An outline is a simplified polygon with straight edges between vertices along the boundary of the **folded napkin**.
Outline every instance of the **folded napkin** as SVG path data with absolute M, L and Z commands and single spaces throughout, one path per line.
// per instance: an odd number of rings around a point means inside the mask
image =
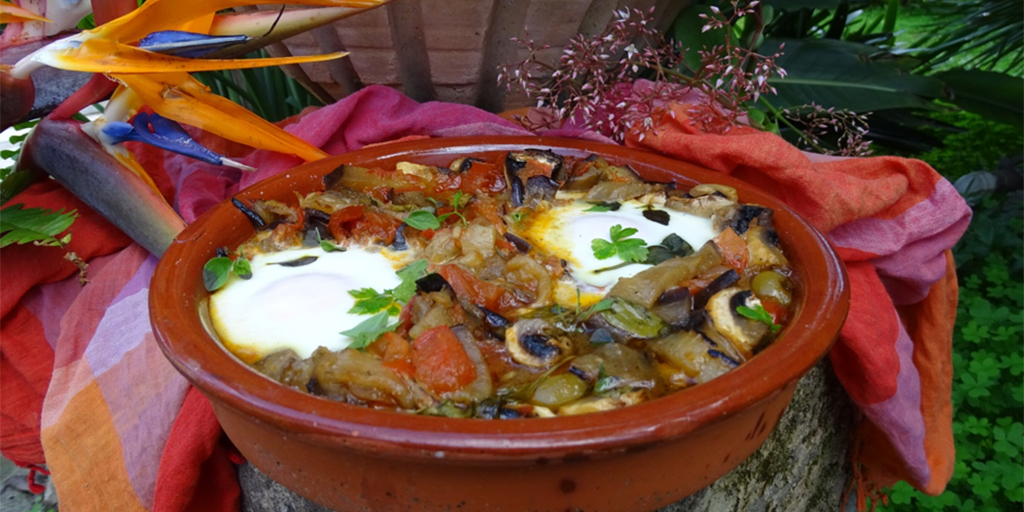
M 12 201 L 30 206 L 79 209 L 71 249 L 90 262 L 89 285 L 82 288 L 59 250 L 27 246 L 7 247 L 0 255 L 0 320 L 0 394 L 0 451 L 20 464 L 48 464 L 63 507 L 70 510 L 234 511 L 239 507 L 239 489 L 231 460 L 239 460 L 219 428 L 208 401 L 188 384 L 161 355 L 149 326 L 147 307 L 148 285 L 156 260 L 50 180 L 35 184 Z M 941 491 L 951 474 L 953 462 L 950 396 L 951 374 L 951 336 L 957 290 L 949 250 L 969 223 L 970 211 L 948 183 L 920 161 L 891 158 L 837 160 L 803 154 L 774 135 L 740 128 L 725 135 L 698 134 L 686 121 L 687 106 L 675 106 L 676 117 L 641 141 L 634 137 L 627 143 L 730 174 L 774 193 L 827 233 L 848 265 L 853 299 L 850 317 L 831 355 L 836 372 L 864 415 L 854 448 L 859 490 L 863 497 L 902 478 L 932 495 Z M 433 102 L 419 104 L 384 86 L 370 88 L 299 118 L 287 130 L 333 154 L 406 137 L 529 133 L 516 124 L 469 106 Z M 172 203 L 188 222 L 241 188 L 300 163 L 292 157 L 246 149 L 201 132 L 193 133 L 200 141 L 261 170 L 254 174 L 214 167 L 137 145 L 130 146 Z M 597 134 L 572 129 L 546 133 L 609 141 Z

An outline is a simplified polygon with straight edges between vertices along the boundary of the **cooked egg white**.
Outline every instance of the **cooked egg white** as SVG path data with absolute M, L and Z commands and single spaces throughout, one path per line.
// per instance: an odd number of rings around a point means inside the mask
M 568 199 L 572 201 L 537 214 L 530 222 L 523 234 L 528 241 L 545 251 L 555 255 L 567 262 L 569 272 L 575 282 L 583 285 L 583 292 L 601 292 L 621 278 L 634 275 L 650 267 L 642 264 L 627 265 L 611 270 L 602 270 L 624 263 L 617 255 L 604 260 L 598 260 L 594 255 L 591 244 L 594 239 L 610 240 L 610 228 L 617 224 L 625 228 L 635 228 L 638 232 L 631 237 L 644 240 L 648 246 L 660 244 L 670 234 L 678 235 L 697 250 L 716 235 L 710 219 L 669 209 L 661 205 L 648 205 L 635 200 L 623 202 L 618 210 L 605 212 L 585 211 L 595 206 L 569 194 L 559 193 L 558 199 Z M 644 217 L 643 211 L 651 208 L 666 212 L 670 218 L 667 226 Z M 570 286 L 569 292 L 575 302 L 575 290 Z M 557 292 L 559 303 L 566 291 Z M 584 299 L 582 303 L 592 302 Z
M 246 281 L 232 276 L 228 283 L 210 297 L 211 320 L 223 343 L 233 352 L 250 363 L 279 350 L 290 348 L 301 358 L 309 357 L 320 345 L 332 350 L 342 350 L 352 341 L 339 333 L 350 329 L 370 317 L 347 313 L 356 300 L 347 292 L 367 287 L 380 291 L 396 287 L 401 281 L 395 272 L 409 262 L 403 260 L 403 253 L 393 253 L 386 250 L 377 252 L 358 247 L 350 247 L 344 252 L 326 252 L 317 247 L 257 255 L 251 261 L 254 276 Z M 317 260 L 307 265 L 292 267 L 279 264 L 314 255 Z

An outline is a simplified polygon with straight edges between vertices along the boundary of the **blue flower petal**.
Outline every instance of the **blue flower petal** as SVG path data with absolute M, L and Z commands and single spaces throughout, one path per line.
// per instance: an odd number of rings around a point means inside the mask
M 226 36 L 211 36 L 204 34 L 172 30 L 154 32 L 148 35 L 139 42 L 139 47 L 152 52 L 173 55 L 190 58 L 197 58 L 229 46 L 248 41 L 249 37 L 244 35 Z
M 137 141 L 215 165 L 224 165 L 227 159 L 196 142 L 178 123 L 154 113 L 151 115 L 145 112 L 140 112 L 135 117 L 132 124 L 121 122 L 108 122 L 102 129 L 103 133 L 115 144 L 127 141 Z

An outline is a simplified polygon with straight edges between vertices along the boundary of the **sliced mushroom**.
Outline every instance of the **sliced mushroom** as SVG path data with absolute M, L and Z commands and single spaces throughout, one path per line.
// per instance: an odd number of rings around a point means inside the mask
M 738 287 L 732 287 L 721 291 L 712 296 L 707 305 L 707 311 L 714 329 L 723 335 L 746 359 L 752 355 L 754 349 L 769 332 L 769 326 L 762 322 L 744 317 L 737 312 L 737 308 L 744 306 L 754 309 L 762 304 L 751 291 L 742 289 Z
M 553 330 L 551 324 L 542 319 L 533 318 L 519 320 L 506 330 L 506 347 L 513 360 L 523 365 L 538 368 L 548 367 L 570 355 L 572 351 L 572 342 L 566 337 L 552 337 L 544 333 Z
M 737 202 L 738 200 L 738 195 L 736 189 L 725 185 L 715 184 L 701 184 L 694 187 L 689 191 L 689 195 L 693 197 L 701 197 L 717 193 L 723 195 L 732 201 Z

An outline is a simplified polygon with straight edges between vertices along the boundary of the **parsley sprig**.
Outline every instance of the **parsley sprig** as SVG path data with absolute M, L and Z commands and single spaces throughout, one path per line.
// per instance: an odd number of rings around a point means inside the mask
M 753 308 L 741 305 L 736 308 L 737 313 L 747 318 L 764 323 L 769 326 L 771 332 L 774 333 L 778 332 L 782 326 L 775 323 L 771 314 L 767 312 L 761 304 L 758 304 Z
M 459 217 L 464 225 L 469 224 L 463 213 L 459 211 L 472 197 L 468 197 L 464 202 L 461 190 L 455 192 L 451 204 L 453 211 L 438 216 L 427 210 L 417 210 L 411 213 L 405 220 L 406 224 L 416 229 L 422 230 L 431 229 L 438 229 L 447 218 L 453 215 Z
M 389 312 L 383 311 L 371 317 L 357 325 L 351 329 L 341 332 L 342 335 L 351 338 L 351 342 L 348 348 L 354 348 L 358 350 L 364 349 L 374 342 L 384 333 L 394 331 L 397 327 L 399 322 L 388 324 L 389 316 Z
M 425 260 L 418 260 L 395 272 L 402 281 L 397 287 L 379 292 L 371 288 L 363 288 L 356 290 L 351 290 L 347 293 L 357 300 L 348 313 L 362 315 L 373 314 L 384 311 L 391 316 L 398 315 L 402 306 L 410 300 L 416 292 L 416 280 L 424 276 L 429 263 Z
M 591 244 L 594 255 L 597 259 L 602 260 L 618 255 L 623 261 L 632 262 L 642 262 L 646 260 L 648 255 L 647 243 L 643 240 L 638 238 L 629 238 L 639 231 L 634 228 L 624 228 L 619 224 L 610 227 L 610 240 L 594 239 Z

